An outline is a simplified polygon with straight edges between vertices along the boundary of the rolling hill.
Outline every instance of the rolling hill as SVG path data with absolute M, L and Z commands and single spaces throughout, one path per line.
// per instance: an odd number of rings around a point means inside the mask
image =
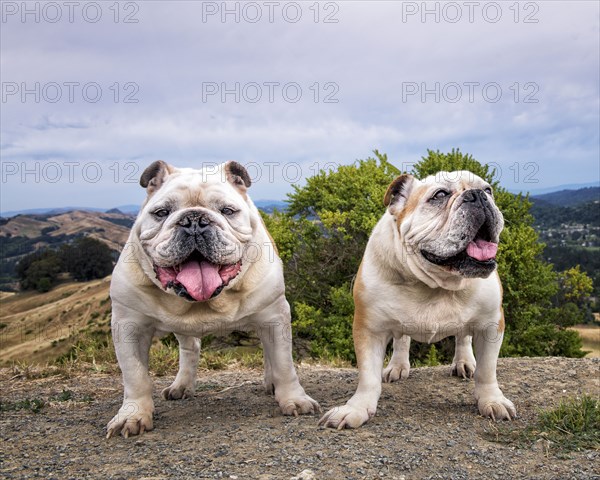
M 588 187 L 575 190 L 563 190 L 545 194 L 532 196 L 531 199 L 535 204 L 544 205 L 552 205 L 562 207 L 568 207 L 577 205 L 583 203 L 600 202 L 600 187 Z
M 72 347 L 74 338 L 82 331 L 108 332 L 111 308 L 109 293 L 110 276 L 103 279 L 86 282 L 67 282 L 59 285 L 47 293 L 29 292 L 16 294 L 3 292 L 0 298 L 2 309 L 0 317 L 0 364 L 9 364 L 14 361 L 24 360 L 42 363 L 55 359 L 68 352 Z
M 81 236 L 88 236 L 103 242 L 115 253 L 115 258 L 127 240 L 130 228 L 134 221 L 134 216 L 113 210 L 108 212 L 74 211 L 51 214 L 18 215 L 10 218 L 1 218 L 0 226 L 0 290 L 13 290 L 17 288 L 14 270 L 17 263 L 24 256 L 45 247 L 56 248 Z

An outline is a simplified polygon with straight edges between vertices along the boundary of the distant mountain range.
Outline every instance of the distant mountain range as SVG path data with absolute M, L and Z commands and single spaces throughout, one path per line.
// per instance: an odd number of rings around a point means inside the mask
M 74 211 L 96 212 L 103 213 L 121 213 L 136 216 L 141 205 L 121 205 L 110 209 L 106 209 L 91 207 L 82 207 L 74 206 L 50 208 L 41 208 L 2 212 L 0 213 L 0 217 L 7 218 L 13 217 L 19 215 L 58 215 L 69 212 Z M 272 213 L 274 209 L 283 210 L 287 207 L 287 203 L 279 200 L 270 200 L 258 200 L 254 202 L 257 207 L 267 213 Z
M 584 197 L 592 200 L 593 195 L 597 195 L 598 190 L 600 187 L 600 182 L 595 182 L 580 184 L 568 184 L 540 189 L 531 189 L 522 191 L 510 190 L 513 193 L 529 193 L 531 198 L 538 198 L 555 205 L 567 206 L 582 202 Z M 46 215 L 50 214 L 55 215 L 72 211 L 104 212 L 105 213 L 121 213 L 133 215 L 137 215 L 140 207 L 139 205 L 128 204 L 114 207 L 110 209 L 91 207 L 72 206 L 49 208 L 42 208 L 7 211 L 0 212 L 0 217 L 8 218 L 18 215 L 34 215 L 38 214 Z M 267 213 L 272 213 L 275 209 L 284 211 L 287 207 L 287 202 L 282 200 L 268 199 L 254 200 L 255 205 L 261 210 Z M 581 191 L 585 191 L 572 195 L 574 191 Z M 562 202 L 565 201 L 572 202 L 568 204 Z
M 544 195 L 550 193 L 563 191 L 568 190 L 570 191 L 583 189 L 591 187 L 600 187 L 600 181 L 596 181 L 594 182 L 585 183 L 579 184 L 565 184 L 552 187 L 543 188 L 537 189 L 525 189 L 519 190 L 513 189 L 509 190 L 513 193 L 528 193 L 531 197 Z
M 563 207 L 568 207 L 583 203 L 592 202 L 600 202 L 600 187 L 588 187 L 575 190 L 563 190 L 555 192 L 532 196 L 531 198 L 536 205 L 551 205 Z
M 136 215 L 140 207 L 139 205 L 124 205 L 116 207 L 107 210 L 107 209 L 91 207 L 69 206 L 65 207 L 43 208 L 30 209 L 2 212 L 0 212 L 0 217 L 7 218 L 19 215 L 57 215 L 68 212 L 73 211 L 99 212 L 102 213 L 120 213 Z

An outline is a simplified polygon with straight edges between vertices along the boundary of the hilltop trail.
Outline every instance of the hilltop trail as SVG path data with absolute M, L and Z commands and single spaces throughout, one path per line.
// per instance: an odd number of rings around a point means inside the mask
M 21 378 L 10 369 L 0 369 L 2 407 L 27 399 L 47 402 L 38 414 L 29 410 L 3 411 L 0 418 L 0 477 L 5 478 L 64 478 L 141 479 L 192 478 L 289 479 L 310 468 L 316 479 L 440 479 L 526 479 L 581 479 L 600 478 L 600 451 L 584 451 L 561 455 L 546 451 L 544 441 L 521 447 L 491 441 L 497 430 L 492 422 L 479 416 L 472 396 L 473 382 L 449 377 L 449 366 L 412 369 L 409 380 L 384 386 L 376 418 L 357 431 L 339 431 L 317 427 L 318 416 L 282 417 L 273 398 L 264 394 L 261 370 L 199 372 L 195 398 L 173 402 L 162 401 L 160 390 L 170 384 L 172 377 L 155 377 L 154 392 L 156 407 L 153 430 L 140 437 L 104 439 L 105 426 L 121 404 L 122 388 L 118 375 L 87 374 L 70 378 L 53 377 L 38 379 Z M 512 358 L 499 360 L 498 376 L 501 387 L 516 406 L 520 417 L 509 426 L 522 429 L 534 422 L 538 409 L 556 405 L 563 398 L 585 393 L 600 395 L 600 359 Z M 356 388 L 357 370 L 300 366 L 299 374 L 306 391 L 320 402 L 324 411 L 347 400 Z

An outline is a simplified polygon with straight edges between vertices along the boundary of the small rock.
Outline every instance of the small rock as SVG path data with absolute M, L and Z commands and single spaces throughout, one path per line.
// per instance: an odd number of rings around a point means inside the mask
M 312 470 L 308 469 L 305 469 L 297 476 L 291 478 L 290 480 L 314 480 L 316 479 L 315 474 Z
M 449 439 L 446 443 L 446 444 L 448 447 L 452 447 L 456 445 L 456 441 L 450 440 Z

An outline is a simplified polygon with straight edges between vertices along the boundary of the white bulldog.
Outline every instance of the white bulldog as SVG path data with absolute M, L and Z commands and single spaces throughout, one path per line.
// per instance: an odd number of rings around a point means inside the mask
M 173 384 L 161 392 L 166 400 L 174 400 L 193 396 L 200 349 L 200 337 L 210 333 L 223 333 L 235 330 L 256 330 L 263 344 L 265 368 L 265 387 L 275 398 L 285 416 L 319 412 L 319 404 L 308 396 L 300 384 L 292 361 L 290 311 L 286 298 L 282 266 L 274 245 L 255 206 L 246 193 L 251 182 L 247 171 L 237 162 L 229 162 L 212 169 L 175 168 L 158 160 L 148 167 L 141 176 L 140 184 L 147 189 L 147 197 L 132 229 L 127 245 L 114 270 L 111 285 L 113 339 L 124 382 L 124 403 L 107 427 L 107 438 L 120 433 L 126 437 L 153 429 L 152 382 L 148 374 L 148 357 L 153 336 L 174 332 L 180 344 L 180 367 Z
M 496 379 L 497 360 L 503 337 L 502 285 L 496 271 L 495 257 L 503 224 L 502 214 L 495 205 L 491 185 L 469 171 L 442 172 L 419 181 L 410 175 L 401 175 L 390 185 L 383 201 L 387 210 L 372 232 L 354 284 L 355 309 L 353 334 L 359 372 L 359 384 L 354 396 L 343 406 L 331 409 L 320 420 L 320 425 L 337 428 L 357 428 L 374 416 L 381 391 L 382 374 L 390 381 L 408 375 L 408 347 L 411 338 L 430 343 L 455 335 L 457 345 L 453 366 L 457 373 L 465 376 L 474 369 L 475 395 L 480 413 L 496 420 L 515 418 L 515 406 L 502 393 Z M 387 344 L 394 337 L 394 353 L 386 372 L 382 368 Z M 471 346 L 472 336 L 478 358 L 476 366 Z

